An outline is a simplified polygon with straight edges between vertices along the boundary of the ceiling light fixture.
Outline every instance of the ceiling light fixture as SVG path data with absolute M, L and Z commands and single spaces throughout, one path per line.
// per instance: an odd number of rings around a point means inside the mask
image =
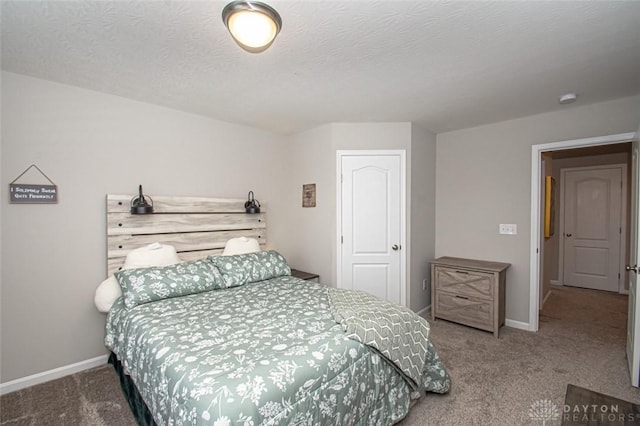
M 566 93 L 568 94 L 564 94 L 559 97 L 559 103 L 562 104 L 567 104 L 572 103 L 576 101 L 577 97 L 576 93 Z
M 281 29 L 282 25 L 282 21 L 280 16 L 275 9 L 261 2 L 244 0 L 237 0 L 226 5 L 222 12 L 222 18 L 225 25 L 236 43 L 245 50 L 251 53 L 259 53 L 264 51 L 271 45 Z

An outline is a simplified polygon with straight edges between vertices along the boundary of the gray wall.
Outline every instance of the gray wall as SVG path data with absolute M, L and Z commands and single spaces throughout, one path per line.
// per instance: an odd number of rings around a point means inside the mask
M 433 201 L 435 190 L 435 136 L 427 131 L 408 123 L 333 123 L 294 135 L 290 139 L 287 161 L 289 174 L 285 186 L 285 221 L 293 227 L 292 238 L 281 242 L 279 248 L 294 267 L 319 273 L 323 284 L 335 286 L 336 280 L 336 150 L 379 150 L 402 149 L 406 151 L 407 167 L 407 219 L 408 237 L 407 246 L 409 266 L 407 271 L 409 286 L 408 298 L 411 309 L 420 310 L 429 304 L 428 291 L 422 291 L 422 280 L 428 277 L 428 261 L 434 254 L 435 207 Z M 316 183 L 317 193 L 317 208 L 301 208 L 301 190 L 304 183 Z
M 336 214 L 335 191 L 335 152 L 331 142 L 332 126 L 328 124 L 292 136 L 289 141 L 286 157 L 287 178 L 282 189 L 284 203 L 282 215 L 290 230 L 290 238 L 281 240 L 278 249 L 287 259 L 293 268 L 320 274 L 320 282 L 334 287 L 334 273 L 335 265 L 334 250 Z M 302 184 L 316 183 L 316 208 L 302 208 Z
M 411 123 L 333 123 L 294 135 L 290 139 L 288 162 L 290 166 L 285 192 L 292 194 L 293 198 L 287 197 L 286 222 L 294 224 L 296 231 L 295 237 L 283 243 L 283 253 L 294 267 L 320 273 L 322 283 L 332 286 L 336 286 L 336 195 L 336 176 L 337 150 L 382 149 L 407 149 L 407 162 L 409 163 L 411 143 Z M 317 208 L 301 208 L 301 190 L 304 183 L 317 183 Z
M 437 135 L 436 162 L 436 254 L 508 262 L 513 264 L 507 273 L 506 318 L 524 323 L 529 323 L 529 305 L 531 177 L 531 145 L 636 131 L 640 115 L 640 95 L 586 106 L 573 106 L 563 110 Z M 513 223 L 518 225 L 518 234 L 514 236 L 498 235 L 499 223 Z
M 285 175 L 281 159 L 285 151 L 285 138 L 261 131 L 126 99 L 9 73 L 2 72 L 2 139 L 1 174 L 3 188 L 33 162 L 37 164 L 59 187 L 59 203 L 54 205 L 10 205 L 4 193 L 0 211 L 2 216 L 1 325 L 0 380 L 4 382 L 92 358 L 105 353 L 103 342 L 105 315 L 98 313 L 93 304 L 94 289 L 106 276 L 106 235 L 105 193 L 134 193 L 140 183 L 149 195 L 194 195 L 245 198 L 249 189 L 254 190 L 257 199 L 270 202 L 268 240 L 274 247 L 283 235 L 278 191 Z
M 410 276 L 410 308 L 417 312 L 431 304 L 430 271 L 429 261 L 435 257 L 435 214 L 436 210 L 435 201 L 436 177 L 436 137 L 433 133 L 412 124 L 411 175 L 410 210 L 411 235 Z M 426 278 L 426 287 L 423 291 L 422 282 Z

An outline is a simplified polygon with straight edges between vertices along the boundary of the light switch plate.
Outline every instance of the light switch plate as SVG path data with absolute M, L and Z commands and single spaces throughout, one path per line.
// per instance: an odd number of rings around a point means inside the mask
M 499 227 L 499 232 L 500 234 L 511 235 L 516 235 L 517 233 L 517 225 L 515 224 L 500 224 Z

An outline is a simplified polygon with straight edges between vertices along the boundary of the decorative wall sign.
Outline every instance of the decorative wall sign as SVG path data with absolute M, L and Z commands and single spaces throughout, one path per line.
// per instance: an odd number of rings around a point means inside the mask
M 38 204 L 57 203 L 58 199 L 57 185 L 33 163 L 15 179 L 9 184 L 10 203 Z M 15 183 L 32 168 L 37 169 L 39 173 L 47 179 L 50 184 L 25 184 Z
M 302 207 L 316 207 L 316 184 L 303 184 L 303 190 Z

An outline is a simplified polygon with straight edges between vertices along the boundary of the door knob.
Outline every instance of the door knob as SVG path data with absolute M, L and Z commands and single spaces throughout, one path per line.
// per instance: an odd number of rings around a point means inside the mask
M 396 244 L 395 243 L 392 247 L 392 250 L 396 251 L 400 249 L 402 247 Z
M 572 233 L 568 233 L 567 232 L 566 237 L 571 237 L 572 235 Z
M 626 271 L 630 271 L 636 273 L 638 273 L 638 265 L 630 266 L 631 265 L 626 265 L 625 268 Z

